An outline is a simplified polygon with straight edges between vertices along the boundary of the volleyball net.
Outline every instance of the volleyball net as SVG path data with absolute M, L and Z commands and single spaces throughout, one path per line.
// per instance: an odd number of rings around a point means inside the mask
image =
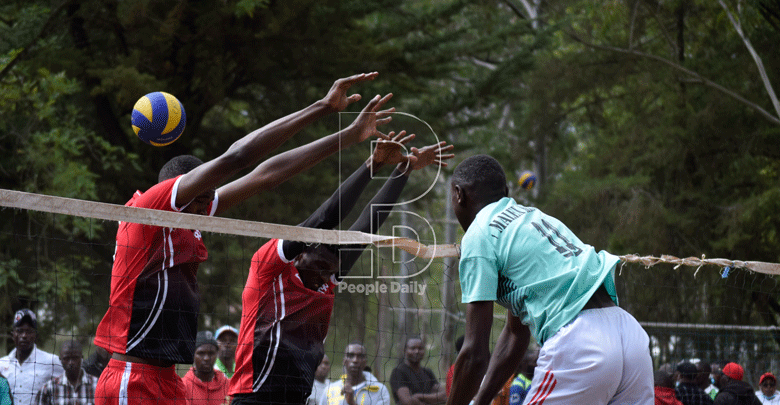
M 368 351 L 367 364 L 375 376 L 388 387 L 392 370 L 402 361 L 407 338 L 420 335 L 428 351 L 422 365 L 433 370 L 441 384 L 456 356 L 455 341 L 463 333 L 465 305 L 461 304 L 457 270 L 458 245 L 424 233 L 399 232 L 413 228 L 392 217 L 380 231 L 387 230 L 392 235 L 375 235 L 349 231 L 311 229 L 277 224 L 167 212 L 0 189 L 3 255 L 0 261 L 0 289 L 7 297 L 0 310 L 9 321 L 0 325 L 5 334 L 3 356 L 13 348 L 10 319 L 16 309 L 27 307 L 39 314 L 39 347 L 56 354 L 66 340 L 81 340 L 87 356 L 95 350 L 92 341 L 97 325 L 107 310 L 117 225 L 119 221 L 182 229 L 196 229 L 203 232 L 210 259 L 200 265 L 198 278 L 201 294 L 199 329 L 213 331 L 225 324 L 238 328 L 241 322 L 242 298 L 253 254 L 269 239 L 292 240 L 315 244 L 370 246 L 359 258 L 352 272 L 338 285 L 325 348 L 332 363 L 331 380 L 341 376 L 344 347 L 351 342 L 362 342 Z M 641 322 L 651 337 L 651 349 L 656 365 L 687 360 L 738 361 L 746 368 L 746 380 L 755 384 L 764 371 L 780 372 L 780 330 L 777 326 L 780 264 L 732 259 L 623 254 L 615 276 L 621 305 Z M 502 307 L 494 307 L 493 343 L 503 326 L 506 313 Z M 183 374 L 191 365 L 182 363 L 178 370 Z

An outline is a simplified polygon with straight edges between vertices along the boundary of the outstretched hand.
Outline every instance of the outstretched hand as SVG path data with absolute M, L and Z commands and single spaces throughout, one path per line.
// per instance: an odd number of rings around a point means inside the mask
M 374 72 L 370 73 L 365 73 L 351 76 L 346 78 L 342 78 L 335 81 L 328 93 L 323 100 L 329 108 L 335 112 L 339 112 L 342 111 L 350 104 L 360 100 L 362 98 L 360 94 L 354 94 L 347 97 L 347 92 L 352 85 L 362 82 L 374 79 L 378 74 L 378 72 Z
M 380 110 L 392 97 L 392 92 L 382 97 L 378 95 L 371 100 L 347 129 L 345 138 L 343 144 L 346 146 L 361 142 L 372 136 L 383 138 L 382 134 L 376 127 L 389 123 L 392 119 L 391 114 L 395 111 L 395 107 L 384 110 Z
M 447 166 L 446 160 L 452 159 L 455 155 L 452 153 L 445 153 L 454 149 L 454 145 L 446 145 L 446 141 L 441 141 L 439 143 L 427 146 L 420 149 L 412 147 L 409 162 L 409 167 L 407 167 L 407 172 L 411 170 L 419 170 L 431 164 L 436 164 L 443 168 Z
M 409 161 L 409 157 L 404 152 L 404 146 L 414 138 L 414 134 L 406 136 L 406 131 L 402 131 L 396 135 L 394 131 L 386 135 L 379 133 L 380 140 L 377 142 L 373 153 L 369 162 L 375 170 L 382 166 L 396 164 Z

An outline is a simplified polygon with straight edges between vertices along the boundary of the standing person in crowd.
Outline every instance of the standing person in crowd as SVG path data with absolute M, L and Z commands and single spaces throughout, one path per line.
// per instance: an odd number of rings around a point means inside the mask
M 306 402 L 307 405 L 316 405 L 325 393 L 328 386 L 331 382 L 328 377 L 331 370 L 331 363 L 327 354 L 324 354 L 322 360 L 315 371 L 312 391 Z
M 542 347 L 529 399 L 547 404 L 650 404 L 653 400 L 653 372 L 648 335 L 631 315 L 617 306 L 614 272 L 618 257 L 583 243 L 560 221 L 532 207 L 524 207 L 509 197 L 506 176 L 501 166 L 493 157 L 478 155 L 467 158 L 455 169 L 451 183 L 453 211 L 466 233 L 462 239 L 459 271 L 463 302 L 467 304 L 464 344 L 456 362 L 455 377 L 448 405 L 467 405 L 473 397 L 476 405 L 487 405 L 518 365 L 532 336 Z M 512 310 L 490 356 L 490 338 L 493 320 L 493 307 L 495 302 Z
M 30 309 L 21 309 L 15 313 L 12 324 L 12 330 L 11 334 L 15 347 L 8 355 L 0 359 L 0 373 L 8 380 L 15 405 L 32 405 L 39 390 L 52 378 L 60 377 L 64 372 L 60 359 L 55 355 L 38 349 L 36 345 L 37 336 L 37 317 Z
M 771 372 L 767 372 L 760 377 L 759 384 L 759 390 L 755 394 L 761 403 L 763 405 L 780 405 L 780 396 L 776 390 L 776 386 L 777 382 L 775 376 Z
M 95 389 L 98 379 L 86 373 L 82 367 L 83 356 L 81 343 L 75 340 L 65 341 L 61 347 L 59 356 L 64 370 L 64 375 L 48 381 L 38 393 L 36 399 L 36 405 L 93 405 L 95 400 Z
M 230 325 L 225 325 L 217 329 L 214 336 L 219 345 L 219 352 L 216 361 L 214 365 L 215 369 L 221 371 L 227 378 L 231 378 L 235 370 L 235 354 L 238 336 L 238 330 Z
M 230 382 L 230 393 L 233 397 L 233 405 L 252 405 L 271 402 L 279 404 L 301 404 L 309 397 L 312 388 L 314 372 L 322 358 L 333 305 L 335 287 L 339 277 L 347 275 L 362 253 L 363 245 L 341 247 L 321 244 L 312 245 L 296 241 L 272 239 L 262 246 L 253 257 L 242 299 L 242 316 L 236 357 L 237 361 L 236 372 Z M 399 165 L 348 230 L 369 233 L 377 232 L 397 201 L 412 171 L 421 169 L 431 164 L 446 165 L 443 161 L 455 155 L 442 154 L 452 148 L 443 142 L 419 149 L 411 147 L 412 155 L 403 156 L 401 146 L 412 139 L 413 135 L 405 137 L 405 131 L 401 131 L 396 138 L 384 138 L 378 142 L 371 157 L 340 185 L 333 195 L 299 226 L 308 228 L 333 229 L 346 217 L 377 170 L 386 165 Z
M 722 374 L 720 382 L 720 390 L 714 401 L 714 405 L 760 405 L 760 401 L 753 392 L 753 388 L 747 383 L 742 381 L 744 371 L 742 366 L 732 362 L 725 365 L 722 370 Z
M 11 393 L 10 386 L 6 378 L 0 373 L 0 405 L 13 405 L 13 398 Z
M 537 364 L 537 360 L 539 355 L 539 350 L 538 346 L 534 344 L 527 349 L 518 369 L 516 378 L 513 381 L 509 393 L 509 405 L 521 405 L 524 401 L 531 387 L 535 369 Z
M 343 364 L 345 373 L 342 378 L 328 385 L 324 395 L 319 397 L 317 405 L 390 405 L 390 395 L 386 386 L 378 381 L 374 375 L 365 370 L 367 366 L 367 357 L 365 348 L 361 343 L 355 342 L 347 345 L 344 354 Z
M 449 368 L 446 379 L 446 395 L 449 396 L 453 379 L 454 373 L 454 369 L 455 365 L 454 361 Z M 456 357 L 461 348 L 463 344 L 464 336 L 460 335 L 455 342 L 456 353 Z
M 671 372 L 671 365 L 668 364 L 664 364 L 656 371 L 654 381 L 654 405 L 683 405 L 676 396 L 675 391 L 675 383 L 673 374 Z
M 220 405 L 229 403 L 228 390 L 229 379 L 221 372 L 213 367 L 218 356 L 219 346 L 210 331 L 197 333 L 193 365 L 182 379 L 185 387 L 187 405 Z
M 715 396 L 717 395 L 718 389 L 714 384 L 711 377 L 712 370 L 712 366 L 708 363 L 704 361 L 701 361 L 696 364 L 697 368 L 697 384 L 710 398 L 714 400 Z
M 719 361 L 711 364 L 711 370 L 712 368 L 711 377 L 711 381 L 717 390 L 721 389 L 720 383 L 723 375 L 722 369 L 724 365 L 729 363 L 729 361 Z
M 425 355 L 425 347 L 423 341 L 420 337 L 409 337 L 406 342 L 404 348 L 404 360 L 391 372 L 390 383 L 396 405 L 414 405 L 442 403 L 447 400 L 446 388 L 441 386 L 432 370 L 420 365 Z
M 208 255 L 199 230 L 168 228 L 123 222 L 119 225 L 112 275 L 109 307 L 97 329 L 95 344 L 106 349 L 112 356 L 98 383 L 96 401 L 98 405 L 114 405 L 119 404 L 138 405 L 150 400 L 159 404 L 185 405 L 184 387 L 174 364 L 192 364 L 200 302 L 197 269 Z M 249 173 L 221 187 L 224 182 L 240 171 L 251 166 L 290 137 L 323 116 L 344 110 L 348 105 L 359 100 L 361 95 L 346 95 L 352 85 L 376 78 L 377 72 L 337 80 L 324 98 L 304 109 L 277 120 L 243 137 L 217 158 L 204 163 L 194 156 L 180 156 L 172 159 L 160 170 L 159 183 L 145 192 L 137 191 L 127 206 L 204 215 L 215 215 L 262 191 L 270 189 L 341 149 L 381 134 L 375 128 L 389 121 L 392 110 L 379 111 L 392 95 L 373 98 L 350 125 L 338 132 L 266 160 Z
M 696 366 L 689 362 L 682 362 L 677 367 L 677 371 L 679 375 L 678 385 L 675 389 L 676 397 L 685 405 L 710 405 L 713 403 L 711 398 L 699 387 L 698 376 L 698 370 Z

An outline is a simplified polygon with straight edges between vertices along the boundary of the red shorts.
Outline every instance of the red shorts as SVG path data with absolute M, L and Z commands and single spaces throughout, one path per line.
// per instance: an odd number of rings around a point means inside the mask
M 95 392 L 95 405 L 186 405 L 186 392 L 182 380 L 176 373 L 175 366 L 165 367 L 159 367 L 137 363 L 125 362 L 114 359 L 110 360 L 100 377 Z

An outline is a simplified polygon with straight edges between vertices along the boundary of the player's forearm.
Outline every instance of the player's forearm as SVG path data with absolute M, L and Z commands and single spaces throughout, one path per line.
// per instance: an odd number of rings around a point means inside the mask
M 523 329 L 517 330 L 513 329 L 513 322 L 508 321 L 500 336 L 496 342 L 484 380 L 474 401 L 475 405 L 483 405 L 490 404 L 495 396 L 501 389 L 517 368 L 528 345 L 530 337 L 530 333 L 524 333 Z
M 303 222 L 299 226 L 304 227 L 324 229 L 331 229 L 335 227 L 340 223 L 341 219 L 347 216 L 356 203 L 358 198 L 368 183 L 371 179 L 371 173 L 368 167 L 363 163 L 350 177 L 346 179 L 328 199 L 311 215 Z M 285 241 L 283 245 L 283 249 L 286 257 L 291 258 L 303 251 L 305 244 L 301 242 Z
M 447 405 L 468 405 L 477 393 L 479 386 L 478 381 L 481 380 L 488 365 L 489 357 L 489 352 L 478 351 L 464 346 L 459 353 L 458 357 L 455 364 L 453 380 L 450 394 L 447 400 Z
M 239 155 L 241 161 L 246 161 L 245 167 L 251 165 L 262 157 L 278 147 L 287 140 L 307 126 L 331 112 L 330 108 L 321 100 L 303 109 L 276 120 L 248 134 L 237 141 L 228 149 L 228 153 L 234 153 Z

